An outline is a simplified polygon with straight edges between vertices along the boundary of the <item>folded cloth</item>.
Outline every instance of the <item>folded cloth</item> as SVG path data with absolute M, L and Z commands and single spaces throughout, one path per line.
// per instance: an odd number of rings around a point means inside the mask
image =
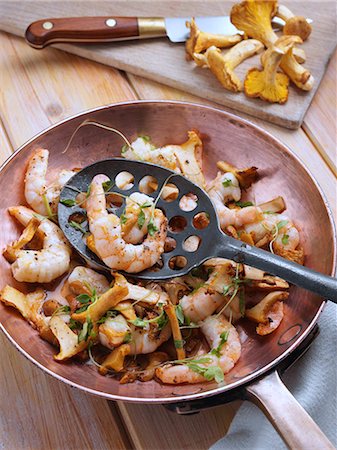
M 315 421 L 334 446 L 337 446 L 337 357 L 337 305 L 328 302 L 318 321 L 320 332 L 311 347 L 282 377 L 284 383 L 297 400 Z M 287 448 L 285 444 L 262 412 L 253 404 L 244 402 L 237 413 L 226 436 L 212 446 L 211 450 L 237 449 L 264 450 L 270 449 L 277 450 Z

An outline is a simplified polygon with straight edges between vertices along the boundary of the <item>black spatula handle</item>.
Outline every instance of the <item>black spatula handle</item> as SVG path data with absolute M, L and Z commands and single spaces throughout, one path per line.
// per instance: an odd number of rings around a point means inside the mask
M 264 250 L 254 247 L 227 236 L 218 247 L 218 257 L 224 257 L 243 263 L 270 273 L 298 286 L 317 294 L 328 300 L 337 303 L 337 278 L 325 275 L 295 263 Z

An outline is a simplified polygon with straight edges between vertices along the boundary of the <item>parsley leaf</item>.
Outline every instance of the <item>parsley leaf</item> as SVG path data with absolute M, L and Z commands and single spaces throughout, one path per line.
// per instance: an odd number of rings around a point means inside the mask
M 282 238 L 282 242 L 285 246 L 286 245 L 289 243 L 289 236 L 288 234 L 284 234 Z
M 151 236 L 153 236 L 158 230 L 158 228 L 154 225 L 153 220 L 153 219 L 152 217 L 148 223 L 147 230 L 148 230 L 148 234 Z
M 82 304 L 86 304 L 90 302 L 91 302 L 91 297 L 87 294 L 81 294 L 77 296 L 76 299 L 77 300 Z
M 137 317 L 137 318 L 133 320 L 129 320 L 130 323 L 137 327 L 144 328 L 146 327 L 148 321 L 141 319 Z
M 214 379 L 216 383 L 220 383 L 224 381 L 224 375 L 220 367 L 216 366 L 210 366 L 212 367 L 207 368 L 203 375 L 206 379 L 206 380 L 210 381 Z
M 110 191 L 110 190 L 114 185 L 114 183 L 110 180 L 107 181 L 102 183 L 102 185 L 104 192 L 106 192 Z
M 221 333 L 220 336 L 220 341 L 219 345 L 211 350 L 211 354 L 215 355 L 218 357 L 220 357 L 220 354 L 222 346 L 227 342 L 229 334 L 229 330 L 226 331 Z
M 88 231 L 84 228 L 82 227 L 85 226 L 86 226 L 87 222 L 84 222 L 85 225 L 82 224 L 82 225 L 74 221 L 70 221 L 69 224 L 71 227 L 79 231 L 83 234 L 86 234 Z
M 222 183 L 222 184 L 224 187 L 228 187 L 232 185 L 232 181 L 233 180 L 229 179 L 226 178 Z
M 246 202 L 236 201 L 235 204 L 236 205 L 242 208 L 248 207 L 249 206 L 253 206 L 253 203 L 249 201 Z
M 283 228 L 284 226 L 288 224 L 288 220 L 283 220 L 277 223 L 277 229 L 279 230 Z
M 178 304 L 175 308 L 175 312 L 178 320 L 181 325 L 185 324 L 184 323 L 185 318 L 183 312 L 182 308 L 180 304 Z
M 139 229 L 143 229 L 142 228 L 144 225 L 145 221 L 146 217 L 145 219 L 145 214 L 143 210 L 144 209 L 141 209 L 138 215 L 137 224 Z
M 68 207 L 71 207 L 75 205 L 76 203 L 76 201 L 72 199 L 63 199 L 65 200 L 60 200 L 60 203 Z
M 66 305 L 64 305 L 59 307 L 53 312 L 52 316 L 62 315 L 64 314 L 68 314 L 70 311 L 70 307 Z

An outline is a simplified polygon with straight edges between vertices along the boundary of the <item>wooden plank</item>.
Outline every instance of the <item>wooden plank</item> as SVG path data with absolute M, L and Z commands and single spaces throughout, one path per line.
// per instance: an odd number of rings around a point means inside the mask
M 141 405 L 125 403 L 117 403 L 120 411 L 134 445 L 137 450 L 185 450 L 189 449 L 206 450 L 225 435 L 234 416 L 241 402 L 237 401 L 230 404 L 208 410 L 195 415 L 187 416 L 181 416 L 169 411 L 162 406 L 145 405 Z
M 313 100 L 312 105 L 305 117 L 303 128 L 335 175 L 337 175 L 337 138 L 336 119 L 337 103 L 336 88 L 337 82 L 336 78 L 337 66 L 337 53 L 336 51 L 331 60 L 325 75 L 323 79 L 319 90 Z
M 2 87 L 2 95 L 0 99 L 0 107 L 3 117 L 3 121 L 13 145 L 17 147 L 31 137 L 51 124 L 83 110 L 110 103 L 135 99 L 135 96 L 122 74 L 115 70 L 51 48 L 45 53 L 35 51 L 27 46 L 22 39 L 2 33 L 3 37 L 3 44 L 0 51 L 1 63 L 5 70 L 1 71 L 0 80 Z M 21 91 L 21 95 L 14 94 Z
M 147 78 L 161 82 L 213 101 L 245 113 L 253 115 L 289 128 L 299 127 L 317 89 L 331 55 L 336 45 L 335 38 L 335 24 L 336 12 L 333 2 L 324 2 L 324 9 L 318 1 L 302 2 L 290 2 L 291 9 L 297 14 L 311 17 L 314 21 L 313 34 L 303 45 L 308 57 L 305 65 L 313 74 L 316 80 L 313 89 L 306 93 L 291 85 L 288 102 L 284 105 L 269 104 L 260 100 L 247 98 L 244 94 L 238 94 L 224 90 L 218 81 L 206 70 L 197 68 L 194 63 L 186 61 L 183 44 L 171 44 L 165 39 L 157 39 L 118 43 L 110 45 L 56 45 L 69 52 L 86 57 Z M 112 13 L 109 3 L 100 3 L 98 7 L 96 2 L 69 2 L 11 1 L 3 10 L 0 21 L 0 28 L 22 36 L 27 24 L 42 17 L 53 17 L 91 15 L 108 15 Z M 134 14 L 156 16 L 184 16 L 205 15 L 212 11 L 212 15 L 228 15 L 233 1 L 205 3 L 180 1 L 182 2 L 152 1 L 123 0 L 114 3 L 114 15 L 127 15 Z M 259 55 L 238 66 L 236 71 L 243 79 L 248 68 L 259 65 Z
M 8 449 L 44 449 L 53 448 L 86 449 L 94 448 L 103 449 L 125 449 L 131 446 L 119 417 L 115 404 L 109 405 L 106 401 L 73 389 L 43 373 L 16 351 L 3 335 L 0 335 L 0 343 L 2 350 L 2 357 L 0 363 L 0 378 L 2 382 L 0 397 L 0 410 L 8 412 L 0 416 L 0 447 Z M 53 122 L 84 109 L 117 100 L 134 99 L 134 94 L 122 75 L 113 70 L 52 49 L 45 54 L 27 51 L 21 39 L 12 38 L 1 32 L 0 37 L 0 56 L 1 60 L 0 83 L 0 107 L 2 123 L 0 121 L 0 162 L 7 158 L 13 149 Z M 66 95 L 67 91 L 71 92 L 70 98 Z
M 337 210 L 335 181 L 328 166 L 325 163 L 314 145 L 308 138 L 303 130 L 301 129 L 295 131 L 291 130 L 287 130 L 276 125 L 270 124 L 256 118 L 249 117 L 242 114 L 240 115 L 258 125 L 286 144 L 304 163 L 311 173 L 312 173 L 322 189 L 329 202 L 330 206 L 335 214 Z M 187 101 L 206 104 L 212 106 L 219 107 L 219 106 L 179 90 L 173 89 L 166 86 L 143 78 L 128 74 L 129 79 L 136 93 L 143 99 L 149 98 L 154 99 L 161 99 Z M 330 134 L 331 127 L 328 123 L 323 122 L 321 126 L 321 133 Z M 228 109 L 222 108 L 231 112 L 236 113 Z
M 83 449 L 126 449 L 131 447 L 123 429 L 120 426 L 117 412 L 110 409 L 106 401 L 72 388 L 48 376 L 17 352 L 2 333 L 0 339 L 1 350 L 0 369 L 1 388 L 0 395 L 0 408 L 2 412 L 0 419 L 0 448 L 9 450 L 30 449 L 34 450 L 51 449 L 69 449 L 74 450 Z

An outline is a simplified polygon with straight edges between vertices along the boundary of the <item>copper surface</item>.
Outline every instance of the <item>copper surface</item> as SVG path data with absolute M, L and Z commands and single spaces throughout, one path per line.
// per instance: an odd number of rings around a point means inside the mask
M 203 106 L 177 102 L 144 101 L 118 104 L 93 110 L 68 119 L 46 130 L 21 147 L 0 169 L 0 247 L 4 247 L 18 236 L 19 228 L 6 211 L 9 206 L 24 204 L 23 183 L 26 164 L 30 155 L 40 146 L 50 150 L 49 173 L 51 177 L 59 170 L 64 168 L 83 167 L 98 160 L 119 155 L 123 143 L 118 136 L 107 131 L 88 126 L 80 129 L 67 153 L 61 154 L 72 133 L 79 124 L 86 119 L 102 122 L 120 130 L 131 140 L 138 135 L 149 135 L 157 146 L 185 142 L 188 130 L 197 129 L 202 133 L 204 145 L 204 167 L 207 179 L 214 177 L 217 171 L 215 163 L 219 160 L 226 160 L 239 167 L 258 166 L 260 179 L 248 192 L 256 203 L 261 203 L 279 195 L 284 197 L 289 215 L 300 229 L 302 242 L 306 255 L 306 265 L 324 274 L 333 274 L 335 269 L 336 242 L 332 216 L 317 184 L 297 157 L 283 144 L 261 129 L 242 119 L 216 109 Z M 0 319 L 2 329 L 16 347 L 28 358 L 51 375 L 81 389 L 110 399 L 143 402 L 176 402 L 180 400 L 190 400 L 223 392 L 253 379 L 270 369 L 297 347 L 313 327 L 324 305 L 323 299 L 296 287 L 292 287 L 290 296 L 285 305 L 285 317 L 279 328 L 272 335 L 263 337 L 256 335 L 253 325 L 242 322 L 239 327 L 243 343 L 242 355 L 237 365 L 226 377 L 226 386 L 220 386 L 210 383 L 188 386 L 167 386 L 152 382 L 121 385 L 111 377 L 99 375 L 95 367 L 74 362 L 58 363 L 53 359 L 56 349 L 39 338 L 37 332 L 13 309 L 0 304 Z M 12 278 L 9 265 L 4 258 L 0 256 L 0 288 L 8 283 L 24 291 L 33 290 L 35 286 L 16 282 Z

